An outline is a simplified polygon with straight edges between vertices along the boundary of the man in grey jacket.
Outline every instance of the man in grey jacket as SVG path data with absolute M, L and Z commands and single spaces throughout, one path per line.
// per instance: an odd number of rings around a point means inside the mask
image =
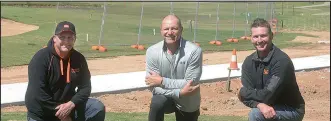
M 146 77 L 145 81 L 147 85 L 149 85 L 153 95 L 150 107 L 149 117 L 149 121 L 164 121 L 164 113 L 171 113 L 175 112 L 176 118 L 177 121 L 197 121 L 200 114 L 199 108 L 201 99 L 200 94 L 199 82 L 202 71 L 202 51 L 200 47 L 182 38 L 182 34 L 183 28 L 179 18 L 174 15 L 168 15 L 163 20 L 161 26 L 161 34 L 164 38 L 163 40 L 147 49 L 146 56 Z

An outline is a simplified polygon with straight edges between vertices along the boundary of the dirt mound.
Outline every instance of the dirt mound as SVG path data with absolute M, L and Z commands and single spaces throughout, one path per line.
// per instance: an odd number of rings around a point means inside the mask
M 8 36 L 12 36 L 20 34 L 31 31 L 39 29 L 39 26 L 25 24 L 21 23 L 6 19 L 2 19 L 1 17 L 1 37 Z

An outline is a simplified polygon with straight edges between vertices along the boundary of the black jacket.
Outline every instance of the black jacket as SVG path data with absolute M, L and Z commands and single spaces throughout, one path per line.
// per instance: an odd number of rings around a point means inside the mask
M 291 60 L 288 55 L 272 44 L 272 49 L 269 53 L 267 57 L 262 60 L 258 58 L 257 51 L 246 58 L 242 66 L 242 75 L 241 79 L 243 86 L 240 90 L 240 95 L 242 100 L 245 105 L 252 108 L 256 108 L 258 103 L 264 103 L 270 106 L 277 105 L 286 105 L 295 108 L 299 111 L 304 113 L 304 106 L 305 102 L 300 92 L 296 79 L 295 73 L 294 66 Z
M 91 91 L 91 83 L 90 79 L 91 77 L 85 57 L 80 53 L 73 49 L 70 51 L 70 55 L 68 59 L 64 60 L 59 57 L 56 52 L 53 43 L 53 39 L 50 39 L 47 47 L 40 50 L 35 54 L 29 64 L 28 69 L 28 76 L 29 80 L 27 89 L 25 97 L 25 102 L 28 112 L 28 116 L 36 120 L 47 119 L 58 119 L 55 115 L 56 111 L 58 111 L 54 109 L 59 105 L 67 102 L 72 101 L 76 106 L 83 103 L 87 100 L 90 95 Z M 66 77 L 70 74 L 69 78 Z M 69 66 L 71 68 L 66 68 Z M 77 88 L 77 91 L 74 90 Z

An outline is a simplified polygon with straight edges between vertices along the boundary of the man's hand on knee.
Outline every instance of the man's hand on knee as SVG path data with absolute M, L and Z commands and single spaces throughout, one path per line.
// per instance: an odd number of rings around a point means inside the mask
M 187 84 L 182 88 L 180 92 L 180 96 L 185 96 L 193 94 L 200 86 L 199 85 L 193 86 L 192 84 L 192 80 L 189 80 Z
M 259 103 L 257 106 L 258 108 L 266 119 L 270 119 L 275 117 L 276 115 L 276 113 L 273 107 L 267 105 L 263 103 Z
M 75 106 L 76 105 L 72 102 L 70 101 L 66 103 L 60 105 L 55 108 L 56 109 L 58 110 L 55 115 L 56 116 L 60 119 L 62 119 L 60 120 L 64 119 L 69 116 L 69 115 L 74 108 Z

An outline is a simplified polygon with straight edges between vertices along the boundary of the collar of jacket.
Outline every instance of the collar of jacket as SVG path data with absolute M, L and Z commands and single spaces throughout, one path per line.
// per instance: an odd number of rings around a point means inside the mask
M 270 50 L 270 51 L 267 56 L 268 57 L 262 58 L 264 59 L 259 58 L 258 53 L 258 51 L 256 51 L 253 55 L 252 60 L 254 61 L 265 62 L 265 63 L 269 62 L 274 53 L 276 47 L 275 47 L 273 43 L 272 44 Z
M 176 51 L 180 50 L 183 46 L 184 45 L 183 42 L 184 42 L 182 37 L 180 37 L 179 42 L 179 46 Z M 163 51 L 167 51 L 166 43 L 164 39 L 163 42 Z
M 53 36 L 49 41 L 47 46 L 47 50 L 48 48 L 51 52 L 52 53 L 52 57 L 54 56 L 60 59 L 60 69 L 61 75 L 64 75 L 64 71 L 63 58 L 58 55 L 55 49 L 54 45 Z M 68 54 L 67 57 L 68 55 L 67 70 L 66 83 L 70 83 L 71 79 L 70 81 L 70 74 L 71 64 L 70 64 L 71 62 L 70 57 L 72 53 L 74 50 L 74 48 L 72 48 Z M 51 63 L 53 62 L 50 62 L 50 67 L 51 65 Z M 50 60 L 52 61 L 52 59 Z

